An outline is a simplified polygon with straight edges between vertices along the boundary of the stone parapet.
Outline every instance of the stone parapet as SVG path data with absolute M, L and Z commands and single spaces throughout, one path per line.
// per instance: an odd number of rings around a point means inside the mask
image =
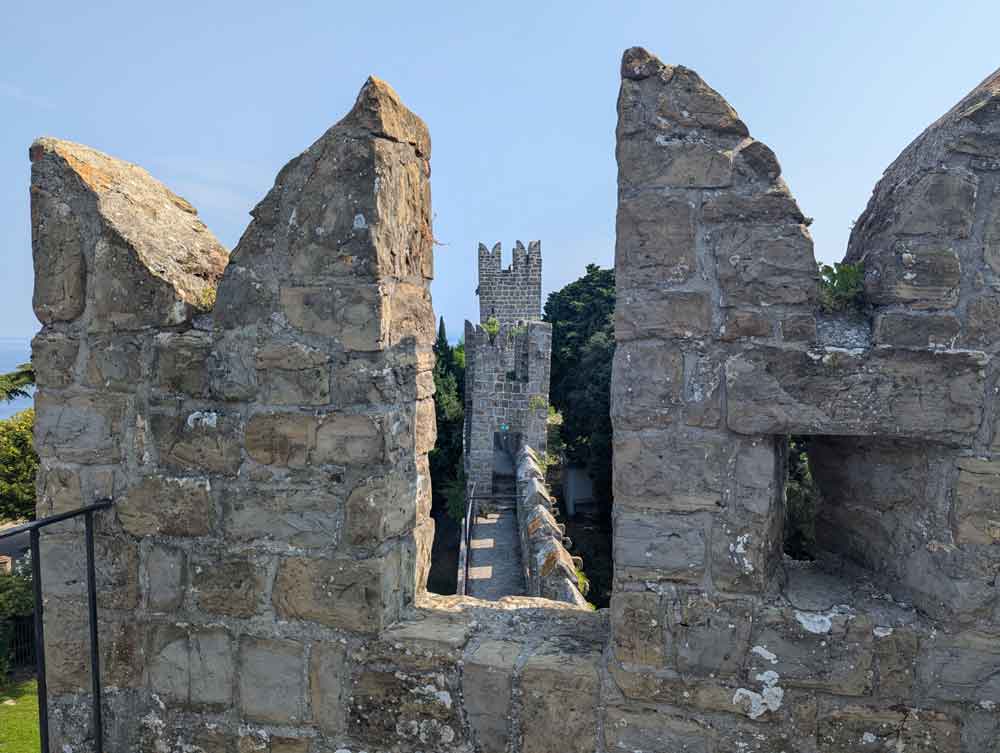
M 559 524 L 554 517 L 555 505 L 546 483 L 537 454 L 530 446 L 523 444 L 516 451 L 515 461 L 517 494 L 517 513 L 521 545 L 521 553 L 529 595 L 542 597 L 583 607 L 589 605 L 578 588 L 577 572 L 583 564 L 571 556 L 564 543 L 565 527 Z

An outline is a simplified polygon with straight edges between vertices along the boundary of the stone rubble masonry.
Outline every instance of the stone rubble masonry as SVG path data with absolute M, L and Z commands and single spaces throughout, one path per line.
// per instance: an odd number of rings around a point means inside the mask
M 582 568 L 582 561 L 571 556 L 564 543 L 565 527 L 557 522 L 554 516 L 555 502 L 548 489 L 538 456 L 529 445 L 523 444 L 515 452 L 517 518 L 525 576 L 529 594 L 584 607 L 589 606 L 578 587 L 577 570 Z
M 665 64 L 636 47 L 624 53 L 619 101 L 616 350 L 612 387 L 614 439 L 614 584 L 608 669 L 630 708 L 611 702 L 603 725 L 608 750 L 752 750 L 845 753 L 862 750 L 992 751 L 1000 737 L 1000 457 L 996 438 L 1000 337 L 1000 159 L 1000 72 L 993 75 L 910 145 L 883 176 L 851 236 L 846 260 L 864 263 L 866 311 L 848 315 L 822 313 L 808 222 L 789 192 L 774 153 L 752 136 L 733 108 L 692 70 Z M 803 564 L 782 558 L 786 436 L 810 435 L 809 460 L 822 496 L 816 526 L 819 560 Z
M 497 334 L 492 336 L 481 326 L 465 322 L 466 376 L 464 443 L 464 459 L 467 487 L 471 491 L 474 485 L 476 495 L 490 494 L 493 488 L 494 453 L 502 437 L 516 437 L 540 453 L 546 452 L 552 328 L 550 324 L 538 321 L 527 321 L 514 324 L 502 323 Z
M 490 251 L 482 242 L 478 248 L 478 282 L 477 294 L 480 300 L 480 321 L 485 322 L 493 316 L 502 324 L 515 324 L 519 321 L 533 321 L 541 318 L 541 295 L 542 263 L 540 241 L 530 241 L 526 250 L 521 241 L 516 241 L 511 266 L 506 269 L 502 269 L 502 248 L 498 241 Z
M 432 533 L 427 452 L 434 444 L 429 136 L 386 84 L 370 79 L 349 114 L 282 170 L 229 259 L 189 206 L 139 169 L 66 142 L 42 140 L 32 147 L 32 222 L 40 335 L 34 340 L 40 516 L 111 496 L 115 508 L 98 516 L 96 546 L 107 750 L 143 753 L 404 753 L 682 751 L 697 753 L 853 753 L 860 751 L 988 753 L 1000 738 L 1000 607 L 997 603 L 1000 416 L 997 407 L 1000 78 L 995 74 L 915 141 L 886 173 L 853 236 L 847 256 L 865 261 L 869 310 L 855 318 L 820 315 L 808 223 L 783 183 L 775 156 L 697 74 L 635 48 L 625 52 L 619 111 L 618 311 L 612 402 L 615 435 L 614 590 L 610 609 L 597 612 L 537 597 L 507 597 L 494 603 L 424 591 Z M 81 526 L 67 523 L 42 536 L 52 750 L 92 752 Z M 811 460 L 825 499 L 816 531 L 831 555 L 811 564 L 781 560 L 785 433 L 812 433 Z M 549 329 L 507 322 L 496 341 L 474 349 L 469 374 L 493 394 L 508 370 L 547 395 Z M 516 430 L 538 451 L 530 431 L 545 432 L 542 412 Z

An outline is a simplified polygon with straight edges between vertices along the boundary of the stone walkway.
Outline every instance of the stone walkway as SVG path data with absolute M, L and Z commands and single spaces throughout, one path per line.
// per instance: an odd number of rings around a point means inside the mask
M 495 500 L 479 500 L 478 505 L 481 512 L 475 520 L 470 539 L 470 553 L 469 573 L 466 591 L 468 595 L 487 600 L 497 600 L 506 595 L 526 595 L 522 564 L 516 510 L 513 499 L 509 498 L 514 494 L 514 482 L 512 477 L 494 476 Z

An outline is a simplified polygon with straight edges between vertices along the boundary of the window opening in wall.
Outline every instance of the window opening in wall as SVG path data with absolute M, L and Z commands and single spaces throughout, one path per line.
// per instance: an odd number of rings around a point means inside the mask
M 816 517 L 820 501 L 818 488 L 813 477 L 808 450 L 810 438 L 801 436 L 791 436 L 787 438 L 785 492 L 785 514 L 783 552 L 794 560 L 811 561 L 816 558 Z

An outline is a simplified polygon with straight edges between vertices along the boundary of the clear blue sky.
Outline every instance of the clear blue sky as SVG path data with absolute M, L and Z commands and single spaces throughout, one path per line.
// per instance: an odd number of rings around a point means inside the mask
M 386 78 L 429 125 L 433 140 L 432 183 L 437 240 L 434 302 L 454 338 L 475 314 L 476 243 L 502 241 L 507 252 L 515 239 L 542 239 L 546 293 L 581 275 L 587 263 L 612 264 L 615 196 L 613 141 L 619 58 L 624 47 L 642 44 L 666 61 L 694 68 L 735 106 L 755 136 L 772 146 L 805 213 L 816 218 L 812 229 L 819 259 L 840 260 L 849 230 L 882 170 L 913 137 L 1000 64 L 1000 1 L 976 2 L 673 2 L 669 0 L 619 2 L 271 2 L 209 0 L 162 3 L 107 0 L 98 3 L 5 1 L 0 40 L 0 244 L 4 257 L 0 311 L 0 336 L 31 336 L 38 326 L 32 314 L 27 148 L 34 137 L 44 134 L 80 141 L 143 166 L 197 206 L 209 227 L 231 248 L 248 222 L 247 212 L 268 190 L 278 169 L 347 112 L 368 73 Z

